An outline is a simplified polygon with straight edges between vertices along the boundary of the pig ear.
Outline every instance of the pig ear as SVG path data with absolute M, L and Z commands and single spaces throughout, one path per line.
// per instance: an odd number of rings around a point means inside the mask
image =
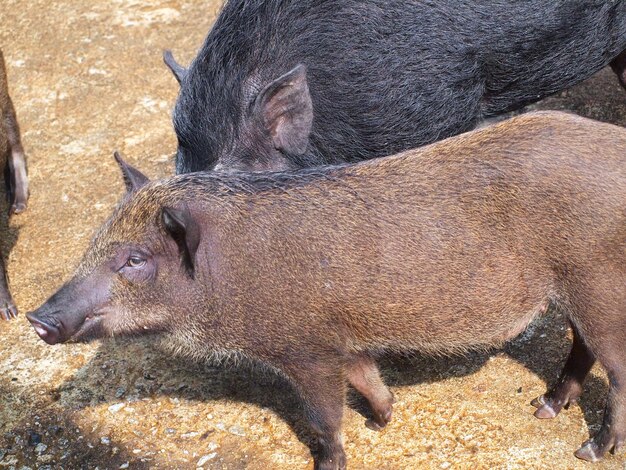
M 149 182 L 149 179 L 141 172 L 124 161 L 119 151 L 114 151 L 114 157 L 122 172 L 127 192 L 127 193 L 131 193 L 137 190 Z
M 286 154 L 301 155 L 306 151 L 312 126 L 313 116 L 313 108 L 306 76 L 306 67 L 300 64 L 289 72 L 270 83 L 260 92 L 255 101 L 255 112 L 259 114 L 267 130 L 270 134 L 275 148 Z
M 187 70 L 179 64 L 175 60 L 171 51 L 172 50 L 163 50 L 163 60 L 175 77 L 179 84 L 184 78 L 187 72 Z
M 195 258 L 200 239 L 200 233 L 199 228 L 196 222 L 186 206 L 179 208 L 164 207 L 162 210 L 162 220 L 166 230 L 170 236 L 174 239 L 178 246 L 183 265 L 191 278 L 194 279 L 195 271 Z

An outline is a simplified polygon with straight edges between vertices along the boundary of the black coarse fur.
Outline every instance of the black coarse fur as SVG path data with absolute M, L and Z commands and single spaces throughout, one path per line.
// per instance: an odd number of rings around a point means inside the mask
M 299 155 L 284 155 L 289 167 L 302 167 L 380 157 L 433 142 L 473 128 L 480 120 L 516 109 L 580 82 L 611 62 L 626 46 L 626 1 L 587 0 L 583 1 L 557 0 L 489 1 L 447 0 L 406 1 L 391 0 L 229 0 L 224 7 L 197 56 L 182 81 L 180 94 L 174 113 L 174 123 L 179 142 L 176 164 L 177 173 L 212 169 L 216 165 L 246 169 L 241 161 L 272 158 L 260 144 L 259 122 L 250 115 L 254 99 L 262 88 L 300 63 L 306 66 L 308 84 L 313 104 L 314 120 L 307 151 Z

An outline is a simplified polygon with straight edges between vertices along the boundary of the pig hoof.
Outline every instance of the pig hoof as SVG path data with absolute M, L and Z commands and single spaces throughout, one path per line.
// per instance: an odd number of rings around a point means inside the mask
M 16 306 L 12 303 L 6 303 L 1 307 L 0 308 L 0 317 L 5 320 L 10 320 L 17 317 L 18 313 Z
M 314 470 L 346 470 L 346 458 L 342 451 L 341 455 L 327 456 L 318 460 L 314 459 L 315 461 L 314 466 Z
M 381 413 L 375 413 L 375 418 L 366 420 L 365 425 L 370 429 L 376 431 L 380 431 L 390 422 L 392 415 L 393 409 L 390 404 L 389 407 Z
M 540 407 L 535 411 L 534 416 L 540 419 L 551 419 L 556 417 L 558 413 L 548 404 L 545 404 Z
M 342 461 L 336 462 L 332 460 L 325 461 L 315 465 L 313 470 L 346 470 L 346 467 L 345 458 L 342 463 Z
M 20 214 L 26 210 L 27 206 L 26 202 L 16 202 L 11 205 L 9 212 L 10 215 L 16 214 Z
M 543 395 L 542 395 L 531 401 L 531 405 L 537 408 L 534 414 L 534 416 L 540 419 L 551 419 L 556 417 L 559 413 L 563 407 L 563 403 L 557 400 L 552 399 Z
M 601 430 L 598 435 L 588 440 L 575 452 L 575 456 L 581 459 L 591 462 L 601 461 L 605 454 L 610 451 L 613 454 L 617 453 L 622 447 L 624 443 L 624 437 L 620 434 L 611 434 L 609 433 L 603 434 Z
M 591 439 L 583 444 L 580 449 L 575 452 L 575 456 L 580 459 L 591 462 L 596 462 L 602 459 L 603 452 L 599 449 L 597 444 Z
M 376 431 L 381 431 L 383 428 L 383 426 L 379 425 L 376 421 L 372 419 L 369 419 L 365 421 L 365 426 L 371 430 Z
M 546 401 L 545 402 L 545 397 L 546 396 L 542 395 L 536 398 L 531 401 L 531 405 L 537 408 L 541 407 L 541 406 L 545 405 Z

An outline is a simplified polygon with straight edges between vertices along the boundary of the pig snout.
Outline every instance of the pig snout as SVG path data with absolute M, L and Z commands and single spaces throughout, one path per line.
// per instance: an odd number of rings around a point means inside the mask
M 37 334 L 46 342 L 52 345 L 68 341 L 96 329 L 100 322 L 100 318 L 95 315 L 91 316 L 82 311 L 71 306 L 65 306 L 62 308 L 46 303 L 36 310 L 26 314 L 27 319 L 30 321 Z
M 89 303 L 89 296 L 81 289 L 71 284 L 62 288 L 35 311 L 27 313 L 26 316 L 41 339 L 50 344 L 62 343 L 78 335 L 84 330 L 91 329 L 93 322 L 88 322 L 89 317 L 94 315 Z
M 51 345 L 61 342 L 61 328 L 55 325 L 58 322 L 53 321 L 51 317 L 47 316 L 39 309 L 35 311 L 27 313 L 26 316 L 41 339 L 42 339 L 47 343 Z
M 30 321 L 38 335 L 49 344 L 56 344 L 84 336 L 88 333 L 94 333 L 101 326 L 100 297 L 96 294 L 100 291 L 94 287 L 98 284 L 98 280 L 89 279 L 76 282 L 71 282 L 65 285 L 36 310 L 28 313 L 26 317 Z

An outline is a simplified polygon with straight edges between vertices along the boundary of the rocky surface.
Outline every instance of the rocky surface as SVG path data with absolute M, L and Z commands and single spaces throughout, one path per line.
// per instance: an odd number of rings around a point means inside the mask
M 0 10 L 0 43 L 8 63 L 9 79 L 28 155 L 32 194 L 28 211 L 8 221 L 3 214 L 0 218 L 1 246 L 7 256 L 12 290 L 21 313 L 18 321 L 0 323 L 0 468 L 32 469 L 125 468 L 283 469 L 313 468 L 309 448 L 311 438 L 292 390 L 285 382 L 267 373 L 243 367 L 192 364 L 163 354 L 151 340 L 120 340 L 84 345 L 47 346 L 37 338 L 22 314 L 36 307 L 69 276 L 96 227 L 103 221 L 124 190 L 111 154 L 116 148 L 153 178 L 171 174 L 175 142 L 169 119 L 178 85 L 161 62 L 161 50 L 171 46 L 183 64 L 194 56 L 219 7 L 213 0 L 174 1 L 110 0 L 73 1 L 3 0 Z M 570 335 L 562 318 L 552 314 L 502 350 L 448 358 L 392 357 L 382 360 L 383 373 L 397 398 L 393 422 L 380 434 L 365 428 L 362 402 L 354 395 L 345 413 L 344 436 L 351 469 L 473 468 L 587 468 L 572 453 L 600 424 L 607 388 L 605 374 L 596 367 L 588 381 L 582 402 L 549 422 L 535 419 L 529 402 L 555 380 L 569 349 Z M 587 82 L 534 106 L 543 109 L 568 109 L 602 120 L 626 125 L 626 95 L 609 69 L 603 71 Z M 624 468 L 626 459 L 621 455 L 608 457 L 601 468 Z

